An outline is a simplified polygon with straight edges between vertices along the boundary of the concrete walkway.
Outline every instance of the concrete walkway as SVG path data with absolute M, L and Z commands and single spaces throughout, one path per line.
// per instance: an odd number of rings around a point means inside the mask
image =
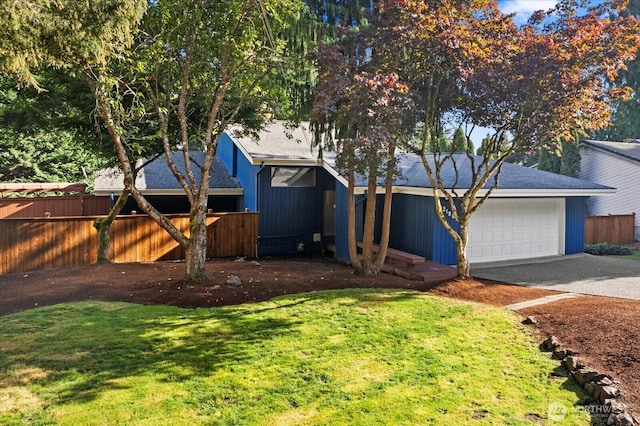
M 565 299 L 578 297 L 579 295 L 575 293 L 560 293 L 560 294 L 548 296 L 540 298 L 516 303 L 504 306 L 505 308 L 517 311 L 523 309 L 531 307 L 545 304 Z
M 596 256 L 585 254 L 558 256 L 533 260 L 478 264 L 471 264 L 471 272 L 474 277 L 514 284 L 563 292 L 623 298 L 640 300 L 640 261 L 603 256 Z

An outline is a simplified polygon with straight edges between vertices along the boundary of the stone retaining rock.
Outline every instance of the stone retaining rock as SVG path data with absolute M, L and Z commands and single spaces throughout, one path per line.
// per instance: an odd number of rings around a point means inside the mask
M 582 386 L 586 393 L 603 405 L 602 413 L 607 414 L 606 426 L 631 426 L 636 424 L 633 417 L 627 410 L 625 405 L 614 400 L 622 394 L 616 385 L 620 383 L 609 376 L 588 368 L 582 360 L 578 357 L 576 352 L 569 349 L 563 349 L 558 337 L 550 336 L 540 345 L 541 350 L 549 352 L 553 352 L 552 358 L 561 360 L 562 363 L 574 378 L 578 384 Z M 538 322 L 534 319 L 528 324 L 534 324 Z

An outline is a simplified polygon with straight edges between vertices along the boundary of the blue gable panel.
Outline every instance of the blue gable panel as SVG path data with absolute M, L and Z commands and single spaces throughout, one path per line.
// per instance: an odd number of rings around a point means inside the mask
M 242 209 L 248 209 L 251 211 L 257 211 L 257 176 L 260 170 L 260 166 L 252 165 L 246 157 L 242 154 L 237 146 L 228 134 L 224 133 L 219 139 L 216 154 L 230 171 L 233 176 L 237 177 L 243 188 L 244 195 L 243 196 Z
M 235 175 L 234 171 L 233 156 L 235 145 L 232 139 L 227 133 L 223 133 L 218 140 L 218 144 L 216 150 L 216 154 L 229 170 L 234 175 Z
M 237 177 L 243 187 L 244 193 L 243 200 L 244 208 L 254 212 L 259 211 L 258 204 L 258 175 L 262 167 L 250 164 L 246 157 L 239 152 L 237 152 L 237 147 L 233 147 L 236 152 L 234 155 L 237 160 L 236 171 L 237 169 Z
M 586 197 L 567 197 L 565 200 L 565 254 L 572 254 L 584 252 L 585 236 Z
M 305 244 L 305 252 L 316 252 L 320 250 L 320 244 L 313 241 L 313 233 L 322 233 L 324 198 L 324 190 L 333 190 L 333 180 L 327 172 L 320 168 L 316 168 L 316 183 L 314 187 L 271 187 L 271 175 L 272 167 L 268 166 L 263 168 L 258 175 L 258 187 L 259 191 L 258 204 L 260 214 L 259 219 L 259 233 L 260 237 L 259 250 L 259 255 L 279 254 L 295 252 L 296 245 L 299 241 Z

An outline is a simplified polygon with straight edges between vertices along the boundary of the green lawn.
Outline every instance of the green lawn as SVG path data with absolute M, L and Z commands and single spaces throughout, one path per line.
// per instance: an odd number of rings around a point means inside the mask
M 194 310 L 120 303 L 85 302 L 38 309 L 0 318 L 0 424 L 61 425 L 121 424 L 126 425 L 300 425 L 501 424 L 589 424 L 589 417 L 575 405 L 583 395 L 569 378 L 547 378 L 559 363 L 540 353 L 532 337 L 514 314 L 505 310 L 404 291 L 350 290 L 287 296 L 269 302 L 232 307 Z M 548 407 L 566 407 L 568 413 L 557 423 L 548 419 Z
M 640 249 L 631 249 L 631 250 L 633 254 L 632 255 L 622 256 L 615 256 L 622 259 L 640 261 Z

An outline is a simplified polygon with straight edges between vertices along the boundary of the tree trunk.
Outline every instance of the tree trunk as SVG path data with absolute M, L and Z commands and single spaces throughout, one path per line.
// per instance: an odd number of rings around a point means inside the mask
M 190 235 L 188 244 L 186 247 L 186 280 L 193 282 L 199 282 L 207 279 L 206 272 L 207 233 L 206 220 L 206 206 L 200 204 L 191 206 Z
M 381 270 L 386 258 L 390 234 L 390 223 L 393 192 L 393 182 L 395 170 L 395 144 L 390 144 L 388 152 L 389 160 L 387 167 L 385 183 L 385 193 L 384 197 L 382 221 L 380 242 L 379 249 L 375 262 L 378 270 Z
M 355 172 L 352 166 L 353 162 L 353 153 L 350 153 L 350 159 L 348 163 L 347 178 L 348 178 L 347 197 L 348 221 L 348 244 L 349 258 L 354 274 L 358 274 L 362 273 L 362 264 L 358 252 L 356 238 L 355 199 Z
M 94 226 L 98 232 L 98 238 L 97 261 L 99 263 L 105 263 L 110 262 L 109 251 L 110 253 L 110 227 L 126 203 L 130 192 L 129 188 L 124 188 L 115 203 L 110 210 L 107 216 L 97 218 L 94 222 Z
M 380 269 L 376 262 L 376 256 L 373 249 L 375 225 L 377 177 L 374 172 L 370 172 L 368 183 L 368 191 L 366 203 L 363 237 L 362 273 L 366 275 L 375 275 L 379 273 Z
M 457 277 L 459 279 L 469 279 L 471 278 L 469 261 L 467 253 L 468 235 L 468 221 L 466 213 L 460 220 L 460 230 L 458 234 L 459 238 L 456 245 L 457 251 L 457 261 L 456 265 Z

